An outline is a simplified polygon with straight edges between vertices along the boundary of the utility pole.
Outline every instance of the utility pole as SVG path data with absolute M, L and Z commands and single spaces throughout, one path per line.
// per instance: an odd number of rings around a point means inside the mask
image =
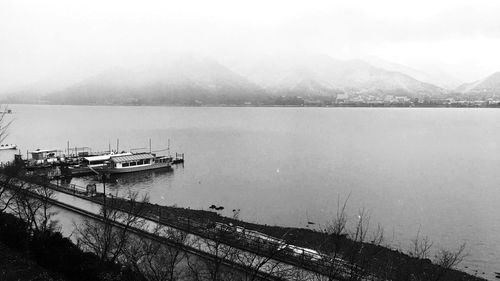
M 105 172 L 103 171 L 99 171 L 99 172 L 95 170 L 91 167 L 89 165 L 90 170 L 96 174 L 99 180 L 99 177 L 102 181 L 103 185 L 103 219 L 106 220 L 107 213 L 106 198 L 106 178 L 107 176 Z
M 104 218 L 106 221 L 107 216 L 106 211 L 107 213 L 106 200 L 106 175 L 103 171 L 102 175 L 103 189 L 103 212 Z

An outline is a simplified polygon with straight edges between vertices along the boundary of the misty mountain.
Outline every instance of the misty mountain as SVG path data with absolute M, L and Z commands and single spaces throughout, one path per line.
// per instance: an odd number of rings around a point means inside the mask
M 381 95 L 394 94 L 413 96 L 431 96 L 443 94 L 445 90 L 429 83 L 422 82 L 406 74 L 377 67 L 360 60 L 339 60 L 323 55 L 310 56 L 299 58 L 288 58 L 266 57 L 253 58 L 244 63 L 232 65 L 228 67 L 215 60 L 189 55 L 132 67 L 113 68 L 74 84 L 46 94 L 41 98 L 45 102 L 55 104 L 171 104 L 190 105 L 213 104 L 242 104 L 246 103 L 273 104 L 276 98 L 282 96 L 293 97 L 297 96 L 330 99 L 340 93 L 369 94 Z M 29 97 L 24 97 L 22 102 L 29 101 Z M 39 100 L 38 96 L 33 96 L 33 101 Z
M 433 72 L 424 72 L 420 70 L 409 67 L 405 65 L 400 64 L 391 62 L 378 57 L 370 56 L 362 59 L 372 65 L 378 68 L 384 69 L 389 71 L 398 72 L 405 74 L 422 82 L 435 85 L 447 89 L 454 89 L 462 83 L 457 79 L 447 74 L 440 71 L 436 68 Z
M 47 95 L 46 99 L 51 103 L 102 104 L 140 104 L 173 103 L 183 104 L 198 101 L 204 103 L 216 102 L 222 99 L 228 102 L 234 102 L 243 100 L 250 96 L 262 94 L 263 90 L 258 86 L 213 60 L 205 58 L 198 58 L 190 56 L 186 56 L 178 59 L 159 62 L 153 65 L 147 65 L 131 68 L 115 68 L 87 79 L 55 93 Z
M 477 94 L 500 94 L 500 72 L 497 72 L 483 79 L 470 83 L 466 83 L 458 87 L 456 90 L 462 93 Z
M 310 56 L 302 59 L 289 59 L 263 58 L 255 60 L 252 64 L 240 66 L 237 71 L 269 92 L 278 93 L 301 93 L 302 95 L 329 94 L 346 91 L 362 93 L 402 93 L 412 95 L 435 95 L 443 93 L 443 89 L 431 84 L 419 81 L 408 75 L 395 71 L 391 71 L 376 67 L 366 62 L 359 60 L 337 60 L 327 56 Z

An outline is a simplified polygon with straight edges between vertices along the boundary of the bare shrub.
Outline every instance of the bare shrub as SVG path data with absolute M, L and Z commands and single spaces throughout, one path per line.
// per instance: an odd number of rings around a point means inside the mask
M 129 245 L 124 252 L 125 259 L 126 264 L 131 266 L 134 270 L 141 273 L 148 281 L 173 281 L 180 280 L 185 270 L 180 267 L 180 263 L 185 259 L 185 253 L 180 249 L 161 242 L 146 238 L 134 237 Z M 187 233 L 167 227 L 157 226 L 153 232 L 153 234 L 170 240 L 176 243 L 185 244 L 187 240 Z
M 116 262 L 124 253 L 125 248 L 128 246 L 131 240 L 130 230 L 133 228 L 141 229 L 144 224 L 142 217 L 146 211 L 146 206 L 150 199 L 145 195 L 138 201 L 138 193 L 129 193 L 130 202 L 124 205 L 123 201 L 109 200 L 102 207 L 100 213 L 102 220 L 84 218 L 81 226 L 75 225 L 78 246 L 90 251 L 98 256 L 101 261 Z
M 416 258 L 421 259 L 425 259 L 429 258 L 430 251 L 433 245 L 433 243 L 429 238 L 428 236 L 420 237 L 420 229 L 419 229 L 415 238 L 411 240 L 411 247 L 408 253 L 410 256 Z

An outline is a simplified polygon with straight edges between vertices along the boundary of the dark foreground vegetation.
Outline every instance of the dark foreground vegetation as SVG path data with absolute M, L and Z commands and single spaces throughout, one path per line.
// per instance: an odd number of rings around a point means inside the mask
M 22 274 L 35 275 L 35 279 L 30 278 L 26 280 L 88 280 L 105 281 L 112 280 L 163 281 L 186 280 L 200 281 L 237 280 L 287 280 L 271 277 L 262 279 L 258 270 L 243 274 L 234 259 L 237 253 L 218 242 L 202 241 L 218 255 L 199 255 L 186 252 L 184 246 L 191 246 L 192 250 L 196 241 L 188 240 L 186 233 L 161 227 L 155 228 L 152 234 L 140 235 L 146 232 L 142 212 L 147 204 L 146 198 L 141 199 L 141 204 L 137 203 L 127 212 L 121 212 L 109 204 L 102 207 L 99 219 L 84 216 L 74 224 L 73 240 L 63 237 L 59 231 L 53 207 L 54 191 L 46 186 L 47 182 L 25 174 L 22 167 L 9 166 L 1 170 L 0 177 L 0 243 L 27 260 L 32 260 L 40 269 L 40 274 L 27 267 L 16 275 L 15 268 L 5 269 L 4 275 L 13 278 L 0 280 L 22 280 Z
M 11 214 L 4 213 L 0 213 L 0 242 L 17 253 L 31 259 L 40 267 L 45 268 L 45 272 L 41 272 L 36 276 L 35 280 L 73 280 L 77 281 L 96 280 L 144 280 L 136 273 L 115 263 L 103 262 L 95 255 L 91 253 L 86 253 L 81 250 L 67 238 L 62 237 L 61 233 L 49 230 L 42 231 L 32 230 L 26 222 Z M 17 276 L 12 276 L 12 280 L 16 280 L 26 271 L 39 271 L 39 269 L 30 269 L 29 267 L 24 270 L 17 270 Z
M 73 280 L 77 281 L 92 280 L 100 281 L 109 280 L 146 280 L 126 266 L 100 259 L 95 253 L 83 251 L 69 239 L 62 236 L 54 219 L 54 213 L 48 200 L 54 193 L 49 189 L 41 187 L 40 185 L 19 181 L 17 177 L 24 172 L 21 166 L 7 166 L 0 171 L 0 244 L 5 246 L 11 254 L 5 259 L 24 257 L 27 265 L 31 261 L 37 264 L 38 268 L 32 269 L 28 267 L 23 271 L 18 272 L 16 278 L 0 280 L 18 280 L 24 273 L 34 274 L 40 271 L 33 280 Z M 5 276 L 14 277 L 12 271 L 16 269 L 13 265 L 5 269 Z M 38 194 L 39 198 L 29 197 L 30 192 Z

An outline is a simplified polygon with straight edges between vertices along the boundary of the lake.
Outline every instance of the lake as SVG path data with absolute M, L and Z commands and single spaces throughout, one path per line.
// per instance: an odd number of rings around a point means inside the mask
M 153 150 L 165 149 L 170 139 L 170 151 L 185 153 L 186 163 L 170 170 L 124 175 L 108 186 L 108 192 L 124 194 L 129 190 L 147 192 L 155 203 L 207 210 L 210 205 L 224 206 L 223 215 L 232 216 L 232 209 L 241 209 L 240 218 L 251 222 L 295 226 L 320 228 L 325 226 L 336 212 L 338 199 L 343 200 L 348 197 L 348 210 L 351 222 L 355 222 L 359 210 L 364 208 L 370 215 L 370 224 L 374 229 L 378 223 L 385 228 L 386 243 L 405 250 L 409 248 L 411 239 L 417 234 L 429 236 L 434 242 L 434 248 L 454 248 L 465 241 L 470 253 L 459 267 L 468 272 L 494 280 L 494 271 L 500 271 L 500 109 L 422 108 L 235 108 L 79 106 L 11 105 L 13 123 L 6 143 L 16 143 L 25 156 L 27 150 L 54 148 L 65 150 L 68 140 L 71 147 L 91 147 L 95 150 L 115 149 L 119 138 L 119 149 L 148 148 L 150 138 Z M 95 180 L 91 177 L 72 181 L 82 185 Z M 2 159 L 12 156 L 12 152 L 2 152 Z

